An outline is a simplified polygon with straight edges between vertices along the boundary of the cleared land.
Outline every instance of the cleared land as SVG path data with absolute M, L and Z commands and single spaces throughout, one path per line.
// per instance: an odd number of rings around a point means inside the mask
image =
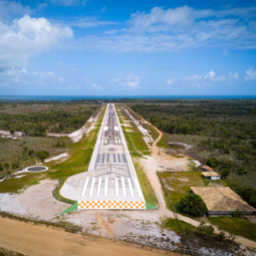
M 28 255 L 49 256 L 56 255 L 54 256 L 73 255 L 86 255 L 105 256 L 107 252 L 111 252 L 112 256 L 129 255 L 139 256 L 143 253 L 146 256 L 163 255 L 163 252 L 159 251 L 148 251 L 126 246 L 117 242 L 116 243 L 104 240 L 95 239 L 79 235 L 64 232 L 53 229 L 40 226 L 37 226 L 0 217 L 0 223 L 1 227 L 0 232 L 0 246 L 12 250 Z M 179 254 L 169 252 L 169 254 L 174 256 Z

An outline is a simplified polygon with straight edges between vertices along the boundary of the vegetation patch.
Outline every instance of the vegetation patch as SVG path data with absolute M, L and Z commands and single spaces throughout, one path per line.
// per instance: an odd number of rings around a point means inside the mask
M 181 235 L 183 231 L 188 232 L 193 232 L 195 229 L 195 227 L 183 221 L 179 220 L 179 222 L 175 219 L 169 218 L 165 218 L 167 219 L 163 220 L 161 226 L 164 228 L 166 228 L 173 231 L 179 235 Z
M 232 233 L 236 235 L 242 236 L 251 240 L 256 241 L 256 224 L 254 223 L 252 223 L 242 218 L 226 217 L 210 217 L 209 219 L 211 223 L 217 226 L 218 226 L 219 229 L 224 230 L 228 232 Z
M 144 196 L 146 202 L 151 204 L 153 205 L 157 205 L 158 203 L 157 199 L 149 181 L 148 180 L 146 175 L 142 167 L 138 164 L 136 160 L 135 160 L 134 164 L 138 179 Z

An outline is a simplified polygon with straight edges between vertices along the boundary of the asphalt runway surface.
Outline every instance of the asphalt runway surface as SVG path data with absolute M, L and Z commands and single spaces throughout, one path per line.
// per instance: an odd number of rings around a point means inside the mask
M 127 208 L 138 208 L 142 208 L 139 203 L 146 203 L 136 174 L 136 173 L 124 136 L 114 104 L 107 104 L 106 111 L 101 126 L 89 167 L 87 172 L 76 175 L 69 178 L 61 189 L 61 195 L 67 198 L 78 201 L 91 202 L 93 203 L 90 208 L 113 208 L 108 204 L 103 206 L 98 202 L 106 202 L 117 203 L 117 207 L 113 207 L 118 209 L 121 203 L 125 203 Z

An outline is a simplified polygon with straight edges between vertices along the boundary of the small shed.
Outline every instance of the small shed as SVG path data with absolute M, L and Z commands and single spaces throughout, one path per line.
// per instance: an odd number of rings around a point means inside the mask
M 205 165 L 203 166 L 202 167 L 202 168 L 204 171 L 213 172 L 215 171 L 210 167 L 206 165 Z
M 202 172 L 202 174 L 205 179 L 216 180 L 220 179 L 222 177 L 216 172 Z

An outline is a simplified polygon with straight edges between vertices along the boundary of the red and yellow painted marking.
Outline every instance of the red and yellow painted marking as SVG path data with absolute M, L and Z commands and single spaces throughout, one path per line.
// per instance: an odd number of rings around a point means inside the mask
M 78 209 L 146 209 L 146 205 L 144 202 L 140 201 L 79 201 L 78 204 Z

